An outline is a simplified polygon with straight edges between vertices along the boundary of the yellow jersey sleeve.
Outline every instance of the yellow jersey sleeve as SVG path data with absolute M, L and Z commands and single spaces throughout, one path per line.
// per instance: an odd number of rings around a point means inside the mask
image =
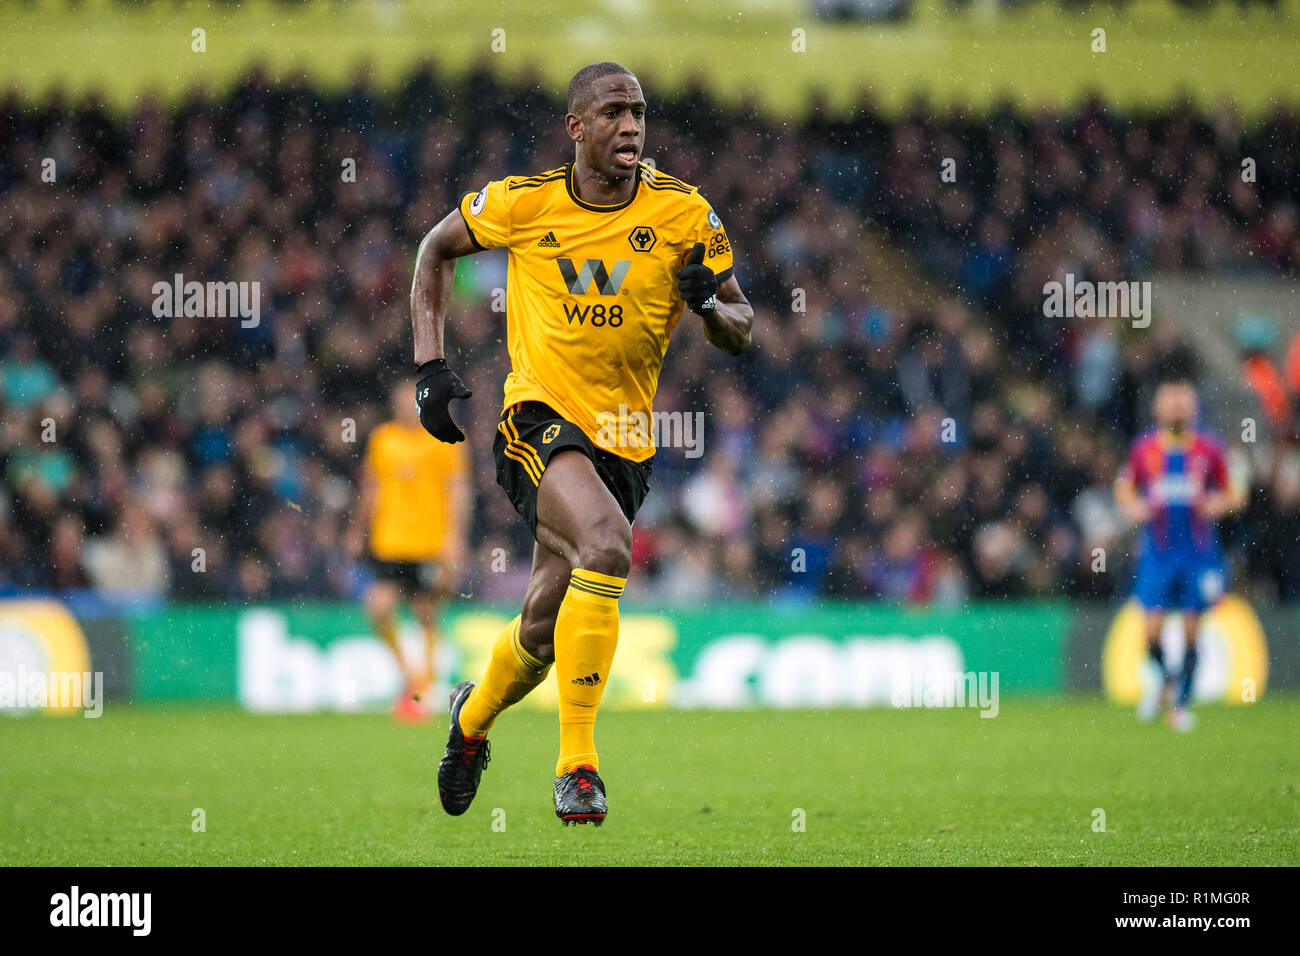
M 694 197 L 698 220 L 694 225 L 692 234 L 686 244 L 688 250 L 697 242 L 704 243 L 706 250 L 704 264 L 714 271 L 719 285 L 733 275 L 733 256 L 728 237 L 719 217 L 706 200 L 697 193 Z
M 508 198 L 509 194 L 507 179 L 489 182 L 479 193 L 467 193 L 460 199 L 459 208 L 475 245 L 482 249 L 488 249 L 508 246 L 511 238 L 511 218 Z

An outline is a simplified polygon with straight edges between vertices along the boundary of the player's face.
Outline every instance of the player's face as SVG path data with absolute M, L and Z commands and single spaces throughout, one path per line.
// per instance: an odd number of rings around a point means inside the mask
M 1189 385 L 1174 384 L 1160 386 L 1155 397 L 1155 417 L 1159 426 L 1178 434 L 1191 428 L 1195 422 L 1197 411 L 1197 400 L 1195 392 Z
M 587 166 L 613 180 L 627 180 L 634 174 L 644 146 L 646 104 L 638 81 L 630 75 L 613 75 L 597 81 L 595 93 L 582 116 L 580 148 Z

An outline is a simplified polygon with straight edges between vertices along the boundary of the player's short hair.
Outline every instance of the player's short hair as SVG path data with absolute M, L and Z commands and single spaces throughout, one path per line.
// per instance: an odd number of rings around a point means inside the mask
M 606 61 L 586 66 L 573 75 L 568 87 L 567 111 L 578 116 L 590 100 L 595 81 L 610 75 L 623 75 L 634 76 L 631 71 L 614 62 Z
M 1157 388 L 1164 386 L 1186 386 L 1196 388 L 1196 378 L 1194 371 L 1189 362 L 1177 360 L 1172 360 L 1157 368 L 1155 376 L 1155 384 Z

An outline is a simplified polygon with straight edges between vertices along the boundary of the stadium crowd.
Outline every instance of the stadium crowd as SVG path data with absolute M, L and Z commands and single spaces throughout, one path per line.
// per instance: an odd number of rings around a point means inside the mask
M 711 349 L 688 315 L 669 350 L 657 408 L 704 415 L 703 457 L 664 447 L 655 458 L 651 495 L 637 520 L 631 596 L 676 601 L 763 597 L 959 601 L 967 597 L 1111 596 L 1126 588 L 1132 538 L 1109 493 L 1128 440 L 1143 427 L 1156 371 L 1192 360 L 1173 323 L 1157 321 L 1142 335 L 1109 321 L 1044 319 L 1041 285 L 1065 269 L 1102 279 L 1167 268 L 1295 275 L 1300 259 L 1294 190 L 1300 159 L 1300 121 L 1282 111 L 1250 130 L 1228 109 L 1203 116 L 1184 106 L 1148 116 L 1120 116 L 1094 103 L 1072 114 L 937 116 L 921 103 L 892 121 L 863 101 L 849 114 L 816 107 L 805 122 L 779 122 L 750 105 L 723 109 L 694 81 L 668 93 L 643 75 L 651 106 L 647 154 L 667 171 L 698 186 L 724 220 L 737 254 L 737 276 L 756 309 L 755 346 L 735 361 Z M 150 100 L 122 118 L 95 100 L 3 98 L 0 107 L 0 557 L 0 593 L 89 590 L 109 597 L 256 600 L 355 595 L 366 573 L 343 549 L 365 437 L 386 415 L 388 385 L 412 372 L 407 294 L 418 240 L 462 195 L 506 174 L 547 170 L 572 158 L 558 103 L 532 75 L 506 86 L 485 68 L 452 80 L 425 65 L 391 96 L 374 91 L 363 69 L 349 89 L 327 94 L 301 77 L 275 84 L 255 69 L 227 96 L 197 90 L 173 107 Z M 476 393 L 458 417 L 469 424 L 477 497 L 464 594 L 518 599 L 532 550 L 527 532 L 496 485 L 489 441 L 506 369 L 503 317 L 492 293 L 506 285 L 502 253 L 461 260 L 448 334 L 448 360 Z M 1281 598 L 1300 599 L 1300 477 L 1293 452 L 1276 452 L 1257 473 L 1251 509 L 1227 529 L 1239 572 Z M 188 280 L 259 282 L 259 319 L 157 316 L 155 283 Z M 953 290 L 922 308 L 888 302 L 888 278 L 858 251 L 866 228 L 886 228 L 930 276 Z M 941 159 L 956 159 L 957 183 L 939 181 Z M 1256 158 L 1258 181 L 1241 181 L 1244 155 Z

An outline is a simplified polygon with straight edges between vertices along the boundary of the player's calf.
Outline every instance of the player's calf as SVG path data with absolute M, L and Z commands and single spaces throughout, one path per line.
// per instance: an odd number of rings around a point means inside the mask
M 554 633 L 558 612 L 568 588 L 572 569 L 568 560 L 537 544 L 534 551 L 532 571 L 522 607 L 519 640 L 522 647 L 535 659 L 547 665 L 554 663 Z

